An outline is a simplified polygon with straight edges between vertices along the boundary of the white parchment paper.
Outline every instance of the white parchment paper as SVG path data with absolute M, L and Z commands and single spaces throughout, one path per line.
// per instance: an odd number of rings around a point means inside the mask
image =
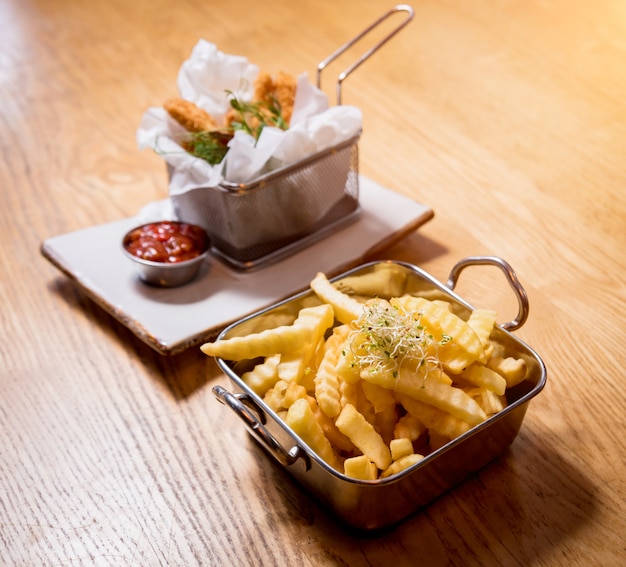
M 351 138 L 359 133 L 362 127 L 362 114 L 358 108 L 346 105 L 329 107 L 327 96 L 307 79 L 304 72 L 298 77 L 296 95 L 291 122 L 287 130 L 271 127 L 265 127 L 257 140 L 243 131 L 237 131 L 230 143 L 226 157 L 219 165 L 213 165 L 186 152 L 177 141 L 187 133 L 162 107 L 150 107 L 142 117 L 137 133 L 137 142 L 140 149 L 150 148 L 161 155 L 168 165 L 170 174 L 169 191 L 171 196 L 202 187 L 214 187 L 225 181 L 240 183 L 248 182 L 268 171 L 293 163 Z M 179 71 L 177 85 L 181 97 L 194 103 L 211 114 L 220 125 L 230 105 L 228 91 L 232 92 L 239 100 L 248 101 L 252 99 L 254 82 L 260 70 L 244 57 L 222 53 L 214 44 L 202 39 L 193 48 L 190 58 L 183 63 Z

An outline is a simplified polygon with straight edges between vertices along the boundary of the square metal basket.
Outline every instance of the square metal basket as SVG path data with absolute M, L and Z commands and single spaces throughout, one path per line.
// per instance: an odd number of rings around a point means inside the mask
M 270 172 L 246 184 L 223 183 L 216 187 L 198 188 L 171 198 L 177 216 L 182 220 L 202 226 L 208 232 L 212 242 L 213 251 L 234 267 L 246 269 L 267 263 L 324 236 L 355 218 L 359 211 L 358 143 L 359 135 L 292 165 Z
M 254 440 L 289 474 L 322 505 L 345 524 L 358 530 L 375 531 L 394 525 L 428 504 L 504 453 L 517 437 L 530 402 L 545 386 L 547 375 L 546 367 L 537 353 L 511 332 L 523 325 L 529 313 L 526 293 L 509 264 L 498 257 L 470 257 L 459 261 L 453 268 L 445 285 L 418 267 L 398 261 L 374 262 L 353 269 L 332 279 L 337 288 L 347 293 L 383 298 L 398 297 L 405 294 L 445 300 L 450 303 L 454 312 L 466 320 L 474 308 L 453 291 L 460 272 L 471 265 L 494 265 L 503 271 L 518 299 L 519 313 L 515 320 L 495 326 L 491 339 L 503 348 L 504 355 L 524 359 L 528 370 L 524 381 L 506 391 L 507 407 L 429 454 L 419 462 L 387 478 L 371 481 L 350 478 L 327 463 L 307 445 L 265 401 L 241 377 L 254 366 L 255 361 L 230 361 L 218 358 L 217 364 L 230 380 L 232 392 L 219 385 L 212 388 L 216 398 L 236 413 Z M 276 326 L 278 321 L 294 320 L 301 308 L 319 303 L 310 288 L 232 324 L 221 333 L 218 339 L 240 337 Z
M 359 212 L 359 163 L 358 148 L 360 132 L 351 138 L 291 165 L 267 173 L 249 182 L 240 184 L 224 182 L 215 187 L 201 187 L 171 197 L 174 210 L 180 220 L 202 226 L 210 235 L 213 253 L 233 267 L 246 270 L 255 268 L 277 260 L 306 246 L 355 219 Z M 412 20 L 414 13 L 410 6 L 398 5 L 387 12 L 359 34 L 347 42 L 319 64 L 317 68 L 317 86 L 321 86 L 322 71 L 333 61 L 385 20 L 400 11 L 408 15 L 390 32 L 338 76 L 336 88 L 337 104 L 341 105 L 341 88 L 344 80 L 382 46 Z

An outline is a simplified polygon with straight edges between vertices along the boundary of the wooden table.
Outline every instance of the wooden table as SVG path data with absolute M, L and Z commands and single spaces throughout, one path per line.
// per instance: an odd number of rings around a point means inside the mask
M 45 238 L 133 216 L 147 203 L 168 196 L 162 158 L 136 147 L 135 135 L 142 112 L 176 94 L 177 71 L 200 37 L 210 40 L 226 53 L 242 54 L 265 70 L 315 73 L 316 63 L 392 6 L 380 0 L 229 2 L 118 0 L 4 0 L 0 6 L 0 223 L 2 243 L 0 413 L 0 555 L 4 566 L 82 565 L 471 565 L 614 566 L 626 564 L 625 448 L 626 284 L 626 4 L 617 1 L 551 0 L 424 0 L 416 3 L 413 22 L 344 83 L 343 100 L 364 110 L 364 132 L 360 145 L 361 174 L 433 208 L 434 219 L 380 256 L 413 262 L 443 281 L 458 258 L 480 254 L 501 256 L 512 264 L 530 295 L 531 317 L 516 334 L 539 352 L 548 367 L 548 384 L 531 404 L 518 439 L 502 457 L 388 533 L 371 538 L 349 532 L 294 483 L 249 438 L 235 415 L 216 402 L 210 388 L 228 381 L 197 348 L 172 357 L 161 356 L 105 312 L 39 254 Z M 498 308 L 504 322 L 516 308 L 501 277 L 486 268 L 461 282 L 458 291 L 475 305 Z

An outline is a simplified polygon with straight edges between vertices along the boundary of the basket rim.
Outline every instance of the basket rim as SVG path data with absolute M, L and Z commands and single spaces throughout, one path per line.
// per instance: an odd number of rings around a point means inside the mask
M 246 192 L 257 188 L 291 173 L 296 170 L 307 166 L 313 164 L 338 151 L 357 144 L 361 136 L 362 130 L 358 130 L 357 134 L 346 140 L 304 158 L 294 163 L 286 165 L 268 172 L 252 180 L 242 183 L 230 182 L 225 180 L 219 183 L 219 187 L 235 193 Z

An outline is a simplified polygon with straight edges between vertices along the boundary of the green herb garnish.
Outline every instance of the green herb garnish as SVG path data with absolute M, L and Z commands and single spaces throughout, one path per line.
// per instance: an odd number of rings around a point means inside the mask
M 240 101 L 231 91 L 226 91 L 230 97 L 230 105 L 238 114 L 238 119 L 231 123 L 232 130 L 243 130 L 257 139 L 265 126 L 273 126 L 285 130 L 289 127 L 283 118 L 280 105 L 274 96 L 267 101 L 251 102 Z
M 355 361 L 362 369 L 367 368 L 371 373 L 388 372 L 397 377 L 400 367 L 408 366 L 426 376 L 430 371 L 441 370 L 441 363 L 438 356 L 438 348 L 453 339 L 445 334 L 439 341 L 423 327 L 420 312 L 406 312 L 384 300 L 378 299 L 367 305 L 363 313 L 356 323 L 357 327 L 355 334 L 359 335 L 356 352 Z
M 221 163 L 228 151 L 228 144 L 237 130 L 241 130 L 258 139 L 264 127 L 271 126 L 285 130 L 289 127 L 283 118 L 279 102 L 273 97 L 269 101 L 255 102 L 246 102 L 237 98 L 232 91 L 226 90 L 227 94 L 230 98 L 230 106 L 236 112 L 236 116 L 230 123 L 228 127 L 221 130 L 191 133 L 181 144 L 186 151 L 196 157 L 204 160 L 213 165 Z
M 196 157 L 206 160 L 209 164 L 214 165 L 221 163 L 228 150 L 228 142 L 232 136 L 219 131 L 212 132 L 210 131 L 202 131 L 204 132 L 192 133 L 190 139 L 184 142 L 184 146 L 187 151 Z

